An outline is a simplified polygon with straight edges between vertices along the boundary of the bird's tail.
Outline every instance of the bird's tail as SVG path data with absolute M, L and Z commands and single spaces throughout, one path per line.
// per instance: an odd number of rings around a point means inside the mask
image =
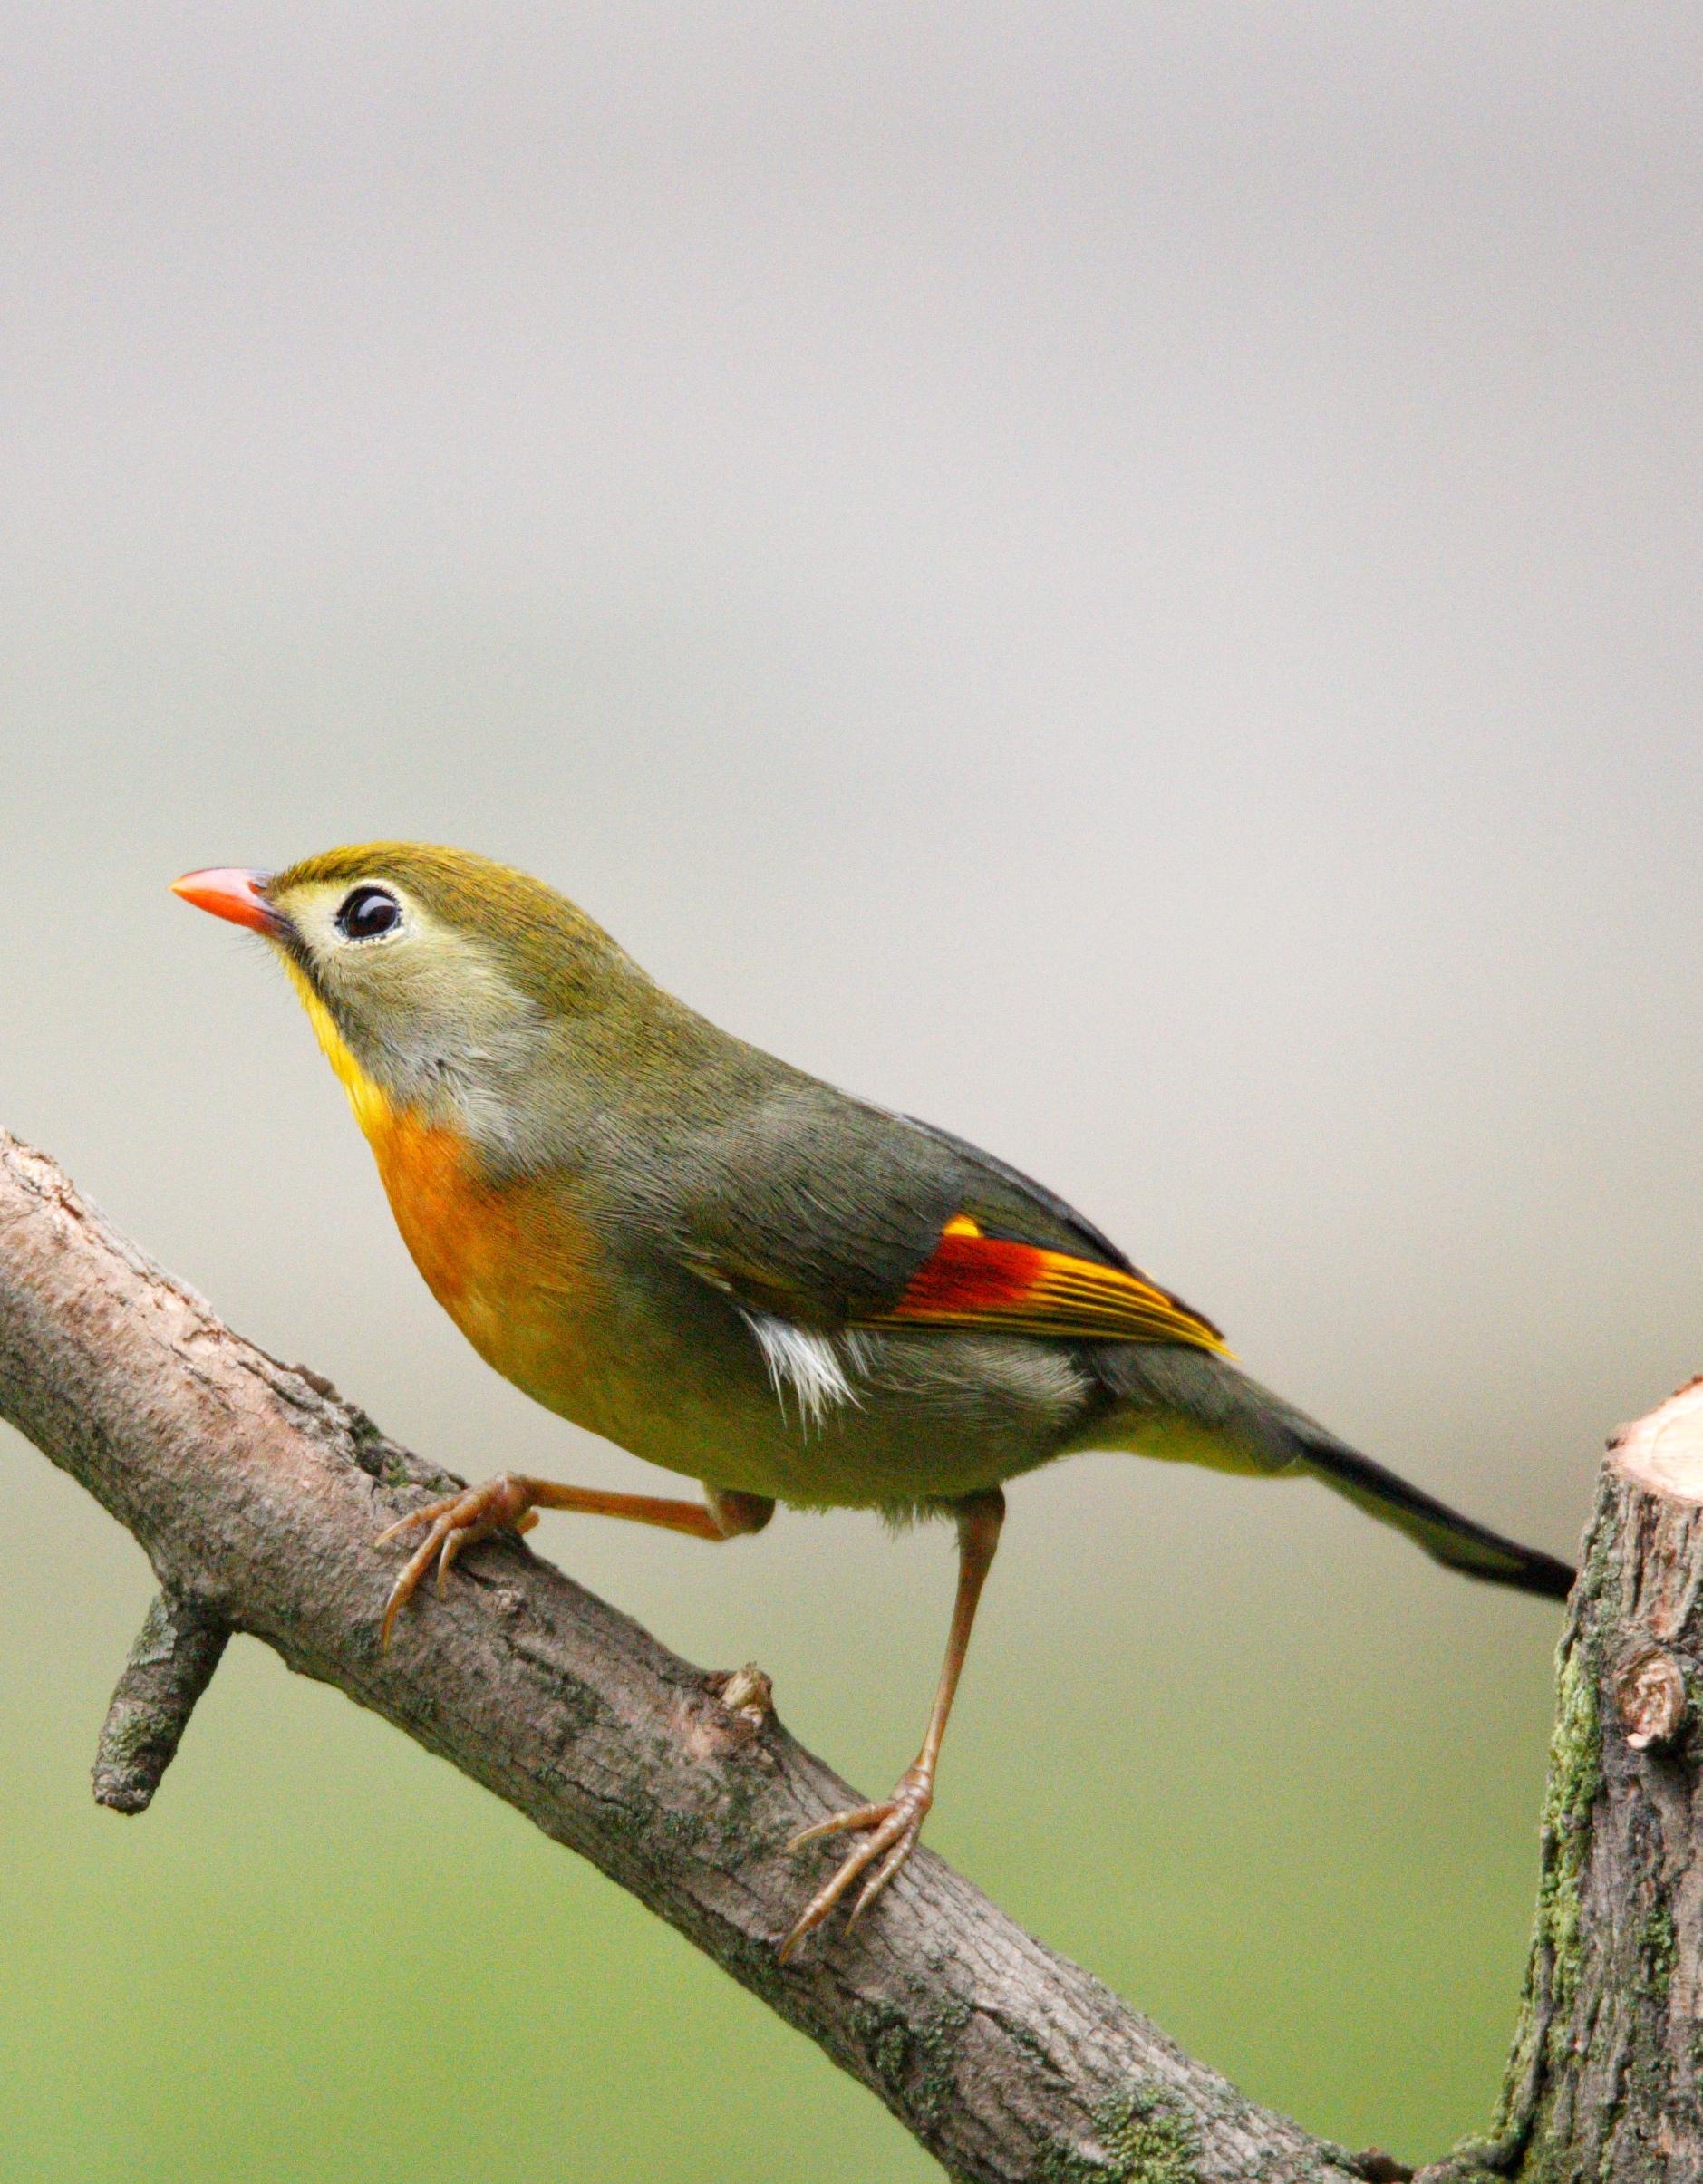
M 1268 1476 L 1311 1475 L 1379 1521 L 1400 1530 L 1434 1560 L 1471 1577 L 1555 1599 L 1567 1599 L 1576 1573 L 1560 1560 L 1503 1537 L 1463 1515 L 1369 1459 L 1218 1355 L 1174 1346 L 1120 1344 L 1096 1359 L 1102 1376 L 1122 1399 L 1116 1415 L 1122 1430 L 1109 1445 Z
M 1306 1421 L 1309 1432 L 1301 1441 L 1297 1467 L 1314 1476 L 1373 1517 L 1401 1531 L 1437 1561 L 1469 1576 L 1563 1601 L 1570 1594 L 1576 1575 L 1571 1567 L 1547 1553 L 1514 1542 L 1465 1517 Z

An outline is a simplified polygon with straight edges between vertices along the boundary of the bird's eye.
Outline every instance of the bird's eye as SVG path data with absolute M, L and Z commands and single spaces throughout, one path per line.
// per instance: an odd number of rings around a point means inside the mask
M 335 926 L 346 940 L 358 941 L 373 939 L 392 931 L 401 922 L 401 907 L 395 896 L 383 887 L 362 885 L 352 892 L 341 904 L 335 915 Z

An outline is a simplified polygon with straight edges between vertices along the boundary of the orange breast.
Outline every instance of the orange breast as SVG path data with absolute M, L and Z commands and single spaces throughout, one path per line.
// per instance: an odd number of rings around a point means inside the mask
M 587 1236 L 556 1191 L 528 1184 L 494 1185 L 480 1178 L 464 1141 L 451 1130 L 426 1125 L 411 1113 L 393 1110 L 375 1119 L 367 1132 L 401 1234 L 433 1295 L 489 1363 L 550 1407 L 574 1415 L 573 1392 L 584 1377 L 588 1319 L 595 1296 Z

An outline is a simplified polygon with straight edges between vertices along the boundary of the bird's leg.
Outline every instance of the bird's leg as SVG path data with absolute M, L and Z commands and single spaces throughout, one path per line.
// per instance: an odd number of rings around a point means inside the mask
M 1005 1509 L 1003 1492 L 996 1487 L 972 1493 L 956 1503 L 960 1559 L 957 1591 L 943 1664 L 921 1750 L 888 1800 L 837 1813 L 793 1837 L 789 1851 L 837 1831 L 863 1831 L 865 1838 L 805 1908 L 780 1947 L 779 1958 L 784 1963 L 805 1935 L 823 1923 L 843 1894 L 872 1865 L 876 1866 L 858 1895 L 849 1923 L 856 1922 L 909 1857 L 931 1805 L 937 1759 L 967 1649 L 981 1590 L 995 1555 Z
M 767 1497 L 705 1487 L 703 1503 L 579 1488 L 528 1475 L 501 1474 L 487 1482 L 416 1509 L 378 1536 L 378 1546 L 420 1524 L 430 1526 L 427 1535 L 398 1576 L 388 1600 L 382 1627 L 381 1648 L 387 1650 L 397 1618 L 436 1558 L 440 1593 L 449 1569 L 466 1548 L 504 1528 L 522 1533 L 537 1523 L 537 1509 L 547 1507 L 620 1518 L 669 1529 L 713 1542 L 763 1529 L 773 1514 L 774 1503 Z

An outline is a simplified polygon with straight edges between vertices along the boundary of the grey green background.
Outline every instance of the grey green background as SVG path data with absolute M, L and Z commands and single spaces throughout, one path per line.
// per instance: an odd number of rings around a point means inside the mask
M 262 953 L 163 892 L 189 865 L 270 862 L 381 833 L 462 842 L 549 877 L 709 1014 L 833 1079 L 963 1131 L 1050 1181 L 1225 1327 L 1253 1369 L 1422 1483 L 1557 1551 L 1574 1542 L 1603 1434 L 1699 1367 L 1698 17 L 1684 6 L 75 6 L 7 9 L 0 176 L 1 1121 L 53 1151 L 108 1212 L 278 1355 L 308 1359 L 433 1458 L 629 1485 L 657 1475 L 536 1411 L 482 1368 L 422 1291 L 308 1027 Z M 7 1436 L 0 1685 L 0 2175 L 24 2179 L 905 2179 L 934 2172 L 869 2100 L 593 1874 L 385 1728 L 237 1643 L 152 1812 L 131 1822 L 92 1810 L 86 1774 L 107 1693 L 150 1589 L 140 1552 L 72 1486 Z M 1334 2135 L 1425 2156 L 1486 2117 L 1523 1969 L 1556 1614 L 1451 1579 L 1326 1496 L 1092 1458 L 1020 1484 L 947 1754 L 932 1841 L 1003 1903 L 1262 2097 Z M 946 1535 L 787 1517 L 729 1551 L 552 1518 L 537 1544 L 703 1664 L 764 1664 L 789 1724 L 873 1791 L 912 1753 L 952 1582 Z

